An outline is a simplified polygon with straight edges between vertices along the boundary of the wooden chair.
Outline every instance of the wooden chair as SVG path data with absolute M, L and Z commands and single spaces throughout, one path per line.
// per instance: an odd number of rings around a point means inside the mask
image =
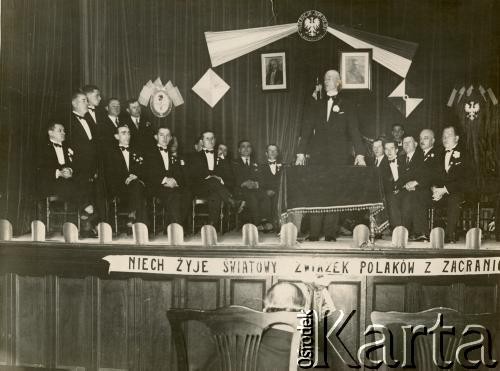
M 456 351 L 463 339 L 461 335 L 466 325 L 470 324 L 483 325 L 489 330 L 495 333 L 498 325 L 498 318 L 496 313 L 476 314 L 463 314 L 453 309 L 439 307 L 416 313 L 396 312 L 379 312 L 375 311 L 371 313 L 371 320 L 373 324 L 381 325 L 390 330 L 393 335 L 394 357 L 400 361 L 403 359 L 402 352 L 403 352 L 402 345 L 404 336 L 402 326 L 424 326 L 430 330 L 436 323 L 439 313 L 443 313 L 443 324 L 446 326 L 453 326 L 455 329 L 455 336 L 449 335 L 445 336 L 442 350 L 444 359 L 449 361 L 453 361 L 453 366 L 448 369 L 455 370 L 461 370 L 456 361 Z M 417 370 L 428 371 L 437 371 L 442 369 L 435 365 L 433 359 L 433 336 L 429 335 L 421 335 L 416 338 L 414 346 L 414 361 Z M 383 364 L 380 370 L 401 370 L 409 368 L 390 368 Z M 374 337 L 380 340 L 382 335 L 378 334 Z M 378 359 L 382 359 L 382 355 L 377 353 Z M 466 338 L 468 342 L 471 340 Z
M 189 321 L 197 321 L 207 326 L 211 333 L 211 337 L 217 348 L 217 355 L 220 361 L 221 371 L 238 371 L 242 370 L 257 371 L 258 352 L 264 331 L 274 325 L 281 324 L 290 326 L 294 331 L 291 346 L 289 366 L 290 371 L 297 371 L 297 351 L 300 341 L 299 332 L 295 330 L 297 325 L 297 312 L 279 312 L 265 313 L 241 306 L 232 306 L 215 310 L 205 311 L 201 310 L 175 309 L 167 310 L 167 317 L 170 323 L 176 349 L 178 371 L 187 371 L 189 367 L 189 360 L 187 354 L 185 332 L 186 326 L 183 325 Z
M 192 234 L 195 235 L 196 224 L 196 220 L 201 217 L 208 219 L 209 215 L 208 212 L 208 199 L 194 196 L 192 203 Z M 221 203 L 220 217 L 219 218 L 220 228 L 221 234 L 223 229 L 224 209 L 224 203 Z M 204 205 L 207 209 L 207 211 L 205 212 L 199 210 L 199 206 L 201 206 Z
M 53 195 L 46 197 L 45 202 L 46 231 L 48 233 L 52 232 L 51 228 L 52 224 L 51 221 L 53 216 L 62 215 L 63 217 L 63 223 L 68 222 L 68 217 L 71 215 L 75 216 L 77 220 L 77 227 L 80 231 L 80 210 L 76 206 L 74 211 L 70 211 L 70 210 L 68 201 L 63 201 L 57 196 Z M 51 206 L 58 202 L 62 202 L 63 210 L 61 211 L 57 211 Z

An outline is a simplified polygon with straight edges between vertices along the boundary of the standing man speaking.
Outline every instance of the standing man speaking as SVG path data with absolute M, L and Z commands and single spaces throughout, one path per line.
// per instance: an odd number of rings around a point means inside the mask
M 303 131 L 296 159 L 296 165 L 305 165 L 305 155 L 309 154 L 308 164 L 329 167 L 355 165 L 366 166 L 364 158 L 364 148 L 358 126 L 358 122 L 355 105 L 339 93 L 341 82 L 339 73 L 335 70 L 328 70 L 324 76 L 324 86 L 326 93 L 326 99 L 316 101 L 309 106 L 304 113 Z M 309 241 L 318 241 L 323 226 L 326 241 L 336 241 L 339 217 L 338 213 L 312 214 Z M 339 182 L 343 179 L 332 179 L 332 182 Z

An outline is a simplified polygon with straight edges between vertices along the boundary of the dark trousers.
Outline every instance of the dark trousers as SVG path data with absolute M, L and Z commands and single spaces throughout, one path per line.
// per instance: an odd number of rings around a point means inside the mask
M 498 196 L 497 194 L 495 213 L 495 235 L 496 241 L 500 241 L 500 193 Z
M 245 201 L 249 211 L 250 217 L 249 222 L 255 225 L 259 225 L 264 221 L 270 221 L 270 201 L 265 192 L 261 190 L 257 189 L 252 189 L 240 188 L 239 191 L 239 196 Z
M 118 190 L 112 193 L 120 199 L 120 203 L 122 207 L 126 207 L 129 212 L 135 212 L 135 221 L 138 222 L 147 223 L 147 217 L 145 203 L 145 188 L 143 183 L 140 180 L 136 179 L 125 185 Z
M 409 191 L 403 190 L 401 194 L 402 225 L 408 229 L 408 231 L 418 236 L 424 235 L 428 235 L 427 211 L 428 207 L 425 198 L 428 192 L 418 191 Z
M 454 194 L 447 194 L 440 200 L 436 204 L 437 207 L 441 209 L 441 208 L 446 210 L 447 222 L 445 231 L 445 235 L 450 237 L 455 235 L 457 225 L 459 220 L 460 214 L 460 206 L 464 199 L 464 193 L 456 193 Z
M 320 214 L 311 214 L 310 219 L 310 237 L 318 238 L 321 233 L 322 228 L 325 236 L 332 237 L 336 237 L 338 229 L 339 219 L 339 212 L 332 212 L 334 213 Z
M 203 197 L 208 199 L 208 203 L 209 221 L 212 225 L 217 225 L 219 219 L 220 213 L 221 203 L 223 202 L 228 203 L 232 196 L 228 189 L 223 185 L 215 178 L 210 178 L 204 180 L 200 183 L 193 186 L 193 191 L 195 196 Z
M 403 225 L 402 214 L 402 196 L 400 192 L 396 194 L 392 193 L 386 193 L 385 198 L 386 207 L 388 211 L 389 221 L 391 228 L 394 229 L 395 227 Z
M 187 215 L 189 210 L 190 195 L 185 189 L 179 188 L 164 188 L 159 191 L 155 196 L 159 198 L 166 212 L 168 224 L 173 223 L 184 224 Z

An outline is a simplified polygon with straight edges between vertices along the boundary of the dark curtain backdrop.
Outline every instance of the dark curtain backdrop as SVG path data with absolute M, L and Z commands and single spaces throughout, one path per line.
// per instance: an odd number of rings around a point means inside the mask
M 46 128 L 49 121 L 54 119 L 66 122 L 70 116 L 70 98 L 72 90 L 78 88 L 80 71 L 78 27 L 79 21 L 77 2 L 64 0 L 1 0 L 1 18 L 0 85 L 0 217 L 7 217 L 14 226 L 17 233 L 26 231 L 34 215 L 34 201 L 32 197 L 37 185 L 35 173 L 37 153 L 37 147 L 46 135 Z
M 304 102 L 310 98 L 316 77 L 321 77 L 327 68 L 338 68 L 339 52 L 352 48 L 330 35 L 315 43 L 306 42 L 296 34 L 213 69 L 232 87 L 213 110 L 190 90 L 210 65 L 203 32 L 248 28 L 295 22 L 303 10 L 314 9 L 322 11 L 331 23 L 416 42 L 419 48 L 407 79 L 409 96 L 425 98 L 423 102 L 407 120 L 386 98 L 403 79 L 374 62 L 372 91 L 352 94 L 359 103 L 363 134 L 370 137 L 387 132 L 393 123 L 402 122 L 412 134 L 427 126 L 438 128 L 451 119 L 445 105 L 454 84 L 481 83 L 499 91 L 499 52 L 498 1 L 492 0 L 435 1 L 431 0 L 338 0 L 334 1 L 260 0 L 249 1 L 235 0 L 188 1 L 158 0 L 139 2 L 132 0 L 82 0 L 82 41 L 83 81 L 98 84 L 106 96 L 136 97 L 144 83 L 159 76 L 165 81 L 170 78 L 180 89 L 186 103 L 167 119 L 184 145 L 190 146 L 197 133 L 204 128 L 215 129 L 220 140 L 227 142 L 234 151 L 239 139 L 248 138 L 254 142 L 258 153 L 262 156 L 266 143 L 275 142 L 283 149 L 285 160 L 292 157 L 300 130 L 300 121 Z M 261 92 L 260 53 L 270 51 L 286 51 L 289 77 L 289 89 L 285 92 Z M 272 12 L 273 2 L 276 17 Z
M 339 52 L 351 48 L 329 34 L 321 42 L 309 43 L 294 35 L 213 69 L 232 87 L 213 110 L 190 89 L 210 66 L 203 32 L 247 28 L 295 22 L 303 11 L 313 9 L 322 10 L 329 22 L 419 43 L 419 47 L 407 79 L 409 96 L 425 98 L 423 103 L 406 120 L 386 98 L 403 79 L 373 62 L 373 91 L 350 93 L 358 103 L 362 132 L 370 138 L 388 131 L 393 122 L 403 123 L 411 134 L 427 126 L 439 129 L 454 118 L 445 105 L 452 87 L 473 83 L 492 87 L 496 93 L 500 92 L 499 33 L 498 18 L 500 2 L 495 0 L 334 0 L 273 0 L 147 0 L 2 0 L 2 47 L 0 60 L 1 160 L 3 175 L 1 179 L 2 210 L 20 231 L 26 229 L 32 217 L 29 197 L 36 184 L 33 171 L 36 145 L 46 132 L 42 129 L 50 117 L 69 118 L 69 95 L 75 87 L 90 83 L 98 85 L 105 97 L 116 96 L 124 100 L 138 95 L 144 83 L 159 76 L 165 82 L 170 79 L 181 91 L 186 103 L 163 121 L 172 126 L 186 152 L 201 129 L 210 128 L 234 151 L 238 140 L 248 137 L 254 144 L 261 159 L 267 142 L 275 142 L 282 147 L 285 160 L 292 159 L 299 134 L 303 106 L 311 95 L 316 77 L 321 78 L 326 68 L 338 68 Z M 265 92 L 261 90 L 260 53 L 284 50 L 287 54 L 289 89 L 284 92 Z

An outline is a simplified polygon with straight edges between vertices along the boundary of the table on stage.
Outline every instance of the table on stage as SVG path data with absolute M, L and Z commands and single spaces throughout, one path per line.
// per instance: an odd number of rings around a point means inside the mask
M 281 190 L 280 204 L 279 206 L 283 222 L 290 219 L 291 214 L 323 213 L 362 210 L 370 210 L 370 220 L 376 224 L 372 228 L 379 229 L 384 222 L 383 218 L 375 223 L 375 216 L 383 210 L 383 196 L 382 185 L 376 168 L 372 167 L 350 166 L 330 167 L 312 165 L 307 166 L 299 166 L 287 167 L 284 172 Z

